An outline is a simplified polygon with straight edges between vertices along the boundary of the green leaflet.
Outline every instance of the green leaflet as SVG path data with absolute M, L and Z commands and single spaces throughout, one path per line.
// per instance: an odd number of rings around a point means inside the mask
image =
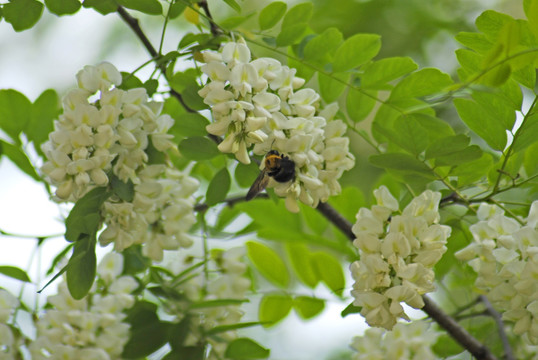
M 285 14 L 287 7 L 286 3 L 280 1 L 276 1 L 271 3 L 261 10 L 258 20 L 260 30 L 266 30 L 271 28 L 275 26 Z
M 333 69 L 334 72 L 343 72 L 354 68 L 367 62 L 377 55 L 381 47 L 381 40 L 379 35 L 375 34 L 356 34 L 345 40 L 336 51 L 334 56 Z
M 284 288 L 288 286 L 289 280 L 289 275 L 286 266 L 279 255 L 272 249 L 267 246 L 260 243 L 250 241 L 246 243 L 247 253 L 248 256 L 258 271 L 268 280 L 280 287 Z

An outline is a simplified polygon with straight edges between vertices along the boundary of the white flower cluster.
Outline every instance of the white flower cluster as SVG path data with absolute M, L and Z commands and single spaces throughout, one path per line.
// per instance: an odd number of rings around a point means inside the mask
M 79 88 L 70 91 L 63 99 L 64 112 L 55 123 L 55 128 L 42 148 L 48 159 L 41 169 L 53 186 L 57 186 L 56 195 L 60 201 L 76 201 L 93 188 L 108 186 L 112 174 L 125 183 L 132 182 L 134 186 L 134 200 L 130 202 L 124 201 L 115 196 L 110 197 L 104 204 L 102 212 L 107 228 L 98 239 L 103 246 L 114 241 L 116 250 L 121 251 L 135 243 L 146 243 L 143 254 L 155 260 L 162 260 L 163 249 L 175 249 L 188 246 L 193 242 L 186 233 L 195 221 L 192 209 L 194 201 L 191 197 L 199 183 L 186 172 L 179 172 L 166 165 L 149 165 L 146 151 L 151 143 L 156 150 L 163 152 L 173 147 L 172 135 L 166 133 L 174 123 L 169 115 L 158 116 L 162 104 L 149 101 L 145 88 L 136 88 L 125 91 L 112 86 L 121 84 L 121 75 L 115 67 L 107 62 L 96 66 L 87 66 L 77 74 Z
M 232 330 L 220 332 L 214 336 L 203 335 L 208 331 L 218 326 L 238 324 L 244 313 L 237 304 L 189 308 L 190 304 L 214 300 L 245 300 L 247 291 L 251 288 L 251 282 L 246 276 L 247 266 L 243 261 L 245 249 L 239 247 L 220 252 L 214 252 L 214 256 L 205 264 L 207 271 L 203 271 L 177 287 L 176 290 L 185 294 L 187 301 L 181 301 L 168 311 L 182 320 L 186 315 L 190 320 L 188 335 L 183 345 L 190 346 L 207 343 L 211 344 L 211 350 L 207 358 L 212 360 L 223 359 L 226 348 L 229 342 L 237 338 L 236 332 Z M 176 261 L 170 266 L 173 273 L 179 273 L 192 266 L 193 257 L 187 257 L 182 261 Z
M 13 313 L 14 309 L 19 306 L 19 300 L 6 290 L 4 289 L 0 289 L 0 359 L 4 360 L 18 359 L 20 356 L 18 348 L 21 344 L 21 340 L 12 329 L 8 322 Z
M 531 206 L 524 227 L 515 220 L 504 215 L 504 211 L 497 206 L 485 204 L 481 204 L 476 215 L 480 221 L 470 226 L 474 241 L 466 247 L 455 254 L 458 258 L 465 261 L 476 271 L 478 275 L 475 285 L 481 290 L 485 291 L 488 298 L 496 308 L 502 311 L 502 319 L 514 323 L 514 334 L 523 336 L 525 340 L 534 345 L 538 345 L 538 281 L 538 216 L 538 201 L 534 201 Z
M 396 360 L 434 360 L 439 358 L 432 352 L 431 348 L 435 343 L 440 333 L 431 329 L 430 324 L 424 321 L 414 321 L 408 324 L 398 323 L 394 326 L 393 330 L 388 332 L 378 328 L 370 328 L 366 330 L 363 336 L 354 337 L 351 347 L 358 352 L 352 356 L 352 360 L 383 360 L 387 359 Z
M 271 180 L 270 187 L 276 186 L 275 191 L 280 197 L 286 197 L 286 205 L 290 211 L 298 211 L 296 200 L 315 207 L 319 201 L 325 201 L 332 195 L 338 194 L 341 190 L 338 180 L 345 170 L 351 169 L 354 165 L 354 157 L 349 151 L 349 138 L 345 137 L 346 125 L 340 120 L 332 120 L 337 111 L 337 105 L 333 104 L 320 112 L 320 96 L 311 88 L 301 88 L 305 81 L 295 76 L 296 70 L 283 65 L 278 60 L 271 58 L 259 58 L 252 61 L 250 50 L 244 42 L 229 42 L 224 45 L 220 52 L 204 52 L 204 64 L 201 68 L 211 81 L 198 93 L 203 97 L 206 104 L 210 105 L 215 122 L 207 126 L 207 131 L 211 134 L 225 137 L 218 147 L 221 152 L 234 154 L 239 161 L 246 164 L 250 163 L 248 152 L 252 145 L 254 154 L 263 155 L 273 149 L 295 161 L 296 175 L 295 180 L 282 184 Z
M 123 270 L 123 255 L 116 253 L 109 253 L 103 259 L 98 266 L 97 272 L 100 279 L 85 298 L 78 300 L 72 298 L 67 288 L 67 284 L 63 282 L 59 285 L 58 294 L 48 297 L 48 303 L 53 306 L 45 312 L 37 321 L 37 339 L 31 343 L 29 347 L 33 360 L 48 359 L 86 359 L 103 360 L 120 359 L 123 348 L 129 338 L 129 324 L 123 322 L 126 316 L 123 311 L 133 306 L 135 299 L 131 292 L 137 288 L 138 284 L 132 276 L 120 276 Z M 102 288 L 96 287 L 98 282 Z
M 428 190 L 412 200 L 400 214 L 395 214 L 399 207 L 398 201 L 392 196 L 386 187 L 383 186 L 373 192 L 378 203 L 370 209 L 361 208 L 357 215 L 357 220 L 352 229 L 356 237 L 353 244 L 359 249 L 360 259 L 351 264 L 350 269 L 355 282 L 351 293 L 354 298 L 353 305 L 362 307 L 361 312 L 369 325 L 390 330 L 395 325 L 398 318 L 408 319 L 400 302 L 420 310 L 424 305 L 421 295 L 434 290 L 434 274 L 432 267 L 439 261 L 446 249 L 445 245 L 451 231 L 449 226 L 439 225 L 438 205 L 441 197 L 440 193 Z

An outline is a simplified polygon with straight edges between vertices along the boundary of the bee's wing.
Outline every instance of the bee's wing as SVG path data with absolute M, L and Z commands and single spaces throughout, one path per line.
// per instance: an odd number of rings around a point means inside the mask
M 265 189 L 269 182 L 270 178 L 267 172 L 268 171 L 263 170 L 258 176 L 251 187 L 250 188 L 246 196 L 246 201 L 248 201 L 252 199 L 260 192 Z

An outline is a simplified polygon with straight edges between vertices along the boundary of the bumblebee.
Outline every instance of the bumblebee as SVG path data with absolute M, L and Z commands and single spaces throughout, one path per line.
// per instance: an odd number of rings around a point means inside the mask
M 250 188 L 246 196 L 246 200 L 248 201 L 252 199 L 260 192 L 266 188 L 271 177 L 278 182 L 284 183 L 295 178 L 295 162 L 288 157 L 280 154 L 276 150 L 271 150 L 266 155 L 264 163 L 265 166 Z

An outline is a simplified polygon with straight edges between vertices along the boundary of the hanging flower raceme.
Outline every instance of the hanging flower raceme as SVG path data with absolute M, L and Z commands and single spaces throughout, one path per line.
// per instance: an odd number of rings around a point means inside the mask
M 120 359 L 123 348 L 129 339 L 129 331 L 130 325 L 124 321 L 126 317 L 125 310 L 133 306 L 135 299 L 131 293 L 139 286 L 132 276 L 121 276 L 123 269 L 123 255 L 116 253 L 109 253 L 102 259 L 97 268 L 98 280 L 87 296 L 80 300 L 76 300 L 70 296 L 65 280 L 58 286 L 58 294 L 48 297 L 48 302 L 51 306 L 37 321 L 37 335 L 35 340 L 30 344 L 29 349 L 34 360 L 55 359 Z
M 42 148 L 48 160 L 41 169 L 51 184 L 57 187 L 56 201 L 76 201 L 96 187 L 108 187 L 113 177 L 126 184 L 133 183 L 134 195 L 131 202 L 113 195 L 104 203 L 101 212 L 106 228 L 101 234 L 99 240 L 102 245 L 114 242 L 115 249 L 120 251 L 134 244 L 146 243 L 143 254 L 155 260 L 161 260 L 165 249 L 175 249 L 188 246 L 193 242 L 187 233 L 194 222 L 192 193 L 198 188 L 198 181 L 188 175 L 188 171 L 177 171 L 167 164 L 150 164 L 148 151 L 163 152 L 173 147 L 172 135 L 166 133 L 174 123 L 170 115 L 159 115 L 162 104 L 150 101 L 144 88 L 136 88 L 125 91 L 114 87 L 121 83 L 121 75 L 115 67 L 107 62 L 96 66 L 87 66 L 77 74 L 78 88 L 70 91 L 63 99 L 64 112 L 55 123 L 54 130 Z
M 352 360 L 382 360 L 386 359 L 397 360 L 433 360 L 437 359 L 431 348 L 435 344 L 440 333 L 431 329 L 430 324 L 424 321 L 414 321 L 408 324 L 397 323 L 391 331 L 387 331 L 377 328 L 370 328 L 366 330 L 363 336 L 354 337 L 351 347 L 358 352 L 352 356 Z
M 204 261 L 205 271 L 199 271 L 200 267 L 196 265 L 196 257 L 183 254 L 183 258 L 170 263 L 168 267 L 173 274 L 183 274 L 188 280 L 175 282 L 180 284 L 174 287 L 174 291 L 185 296 L 179 297 L 177 301 L 169 301 L 167 311 L 171 315 L 177 317 L 177 321 L 183 320 L 188 321 L 187 334 L 181 346 L 204 346 L 209 343 L 207 354 L 205 358 L 211 360 L 224 359 L 227 346 L 232 341 L 239 338 L 235 330 L 226 330 L 220 331 L 214 335 L 209 335 L 216 327 L 239 324 L 244 312 L 240 308 L 241 303 L 246 297 L 247 292 L 251 289 L 251 282 L 247 275 L 247 266 L 244 261 L 245 249 L 237 247 L 222 251 L 213 251 L 211 257 Z
M 21 354 L 19 352 L 19 346 L 23 345 L 23 340 L 20 335 L 20 330 L 15 328 L 9 324 L 15 310 L 19 305 L 19 300 L 5 289 L 0 289 L 0 359 L 12 360 L 21 358 Z
M 338 180 L 345 170 L 351 169 L 354 165 L 354 157 L 349 151 L 349 139 L 343 135 L 347 128 L 342 121 L 333 119 L 338 109 L 335 103 L 322 110 L 320 108 L 320 95 L 310 88 L 302 88 L 305 81 L 295 76 L 297 70 L 288 67 L 271 58 L 260 58 L 252 60 L 250 50 L 243 41 L 226 43 L 219 52 L 204 52 L 204 65 L 200 68 L 209 77 L 209 82 L 199 93 L 211 108 L 214 122 L 205 128 L 210 134 L 225 137 L 218 147 L 223 153 L 233 153 L 239 161 L 246 164 L 250 163 L 249 150 L 253 150 L 254 154 L 265 155 L 271 150 L 275 150 L 291 159 L 296 165 L 296 176 L 292 181 L 281 183 L 271 180 L 269 187 L 274 187 L 277 195 L 286 198 L 286 205 L 290 211 L 298 211 L 297 200 L 314 207 L 321 201 L 327 201 L 330 196 L 338 194 L 341 190 Z
M 403 302 L 414 308 L 421 309 L 424 305 L 421 295 L 434 290 L 434 274 L 432 268 L 439 261 L 446 249 L 445 245 L 451 231 L 449 226 L 439 225 L 438 205 L 441 197 L 440 193 L 428 190 L 412 200 L 401 213 L 398 213 L 399 204 L 386 187 L 383 186 L 374 192 L 378 205 L 374 205 L 371 209 L 361 208 L 357 215 L 357 220 L 352 229 L 356 237 L 353 244 L 359 249 L 360 259 L 351 264 L 350 269 L 355 282 L 351 293 L 354 298 L 354 305 L 362 308 L 361 312 L 369 325 L 390 330 L 395 325 L 398 318 L 408 319 L 401 304 Z
M 530 208 L 529 213 L 524 226 L 512 218 L 503 215 L 505 211 L 495 205 L 481 204 L 477 212 L 478 222 L 469 228 L 473 236 L 473 242 L 455 254 L 458 258 L 466 261 L 478 274 L 475 284 L 479 289 L 485 292 L 488 298 L 495 307 L 502 312 L 503 320 L 514 324 L 513 332 L 517 335 L 522 335 L 527 342 L 534 345 L 538 345 L 538 281 L 538 216 L 538 201 L 534 201 Z

